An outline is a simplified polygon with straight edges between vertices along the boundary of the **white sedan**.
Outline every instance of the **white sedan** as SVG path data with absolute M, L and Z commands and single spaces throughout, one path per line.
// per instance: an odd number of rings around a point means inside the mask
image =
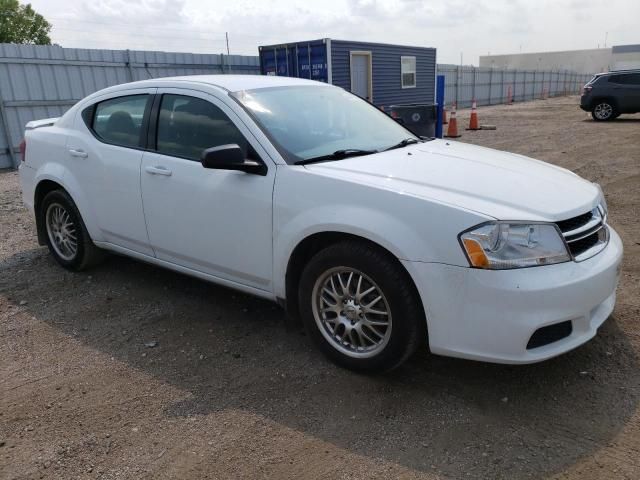
M 120 85 L 100 91 L 82 100 L 60 118 L 30 122 L 26 129 L 20 174 L 25 204 L 34 212 L 39 239 L 63 267 L 78 271 L 99 261 L 105 249 L 276 301 L 302 322 L 324 353 L 341 365 L 361 371 L 395 368 L 426 342 L 434 354 L 505 363 L 530 363 L 556 356 L 589 340 L 613 310 L 622 250 L 620 238 L 607 223 L 607 208 L 601 188 L 569 171 L 522 156 L 450 141 L 420 138 L 365 101 L 337 87 L 305 80 L 279 77 L 219 75 L 157 79 Z

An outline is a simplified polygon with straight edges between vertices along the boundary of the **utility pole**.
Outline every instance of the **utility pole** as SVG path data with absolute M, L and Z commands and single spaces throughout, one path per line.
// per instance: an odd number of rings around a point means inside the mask
M 229 43 L 228 32 L 225 32 L 226 43 L 227 55 L 230 55 L 229 50 Z

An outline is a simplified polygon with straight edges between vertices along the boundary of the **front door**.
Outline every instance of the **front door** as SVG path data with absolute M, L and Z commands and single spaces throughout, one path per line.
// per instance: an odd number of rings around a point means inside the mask
M 268 291 L 271 287 L 272 251 L 272 197 L 275 167 L 245 125 L 241 123 L 235 113 L 221 101 L 207 94 L 184 89 L 159 89 L 155 148 L 143 154 L 141 185 L 145 216 L 151 245 L 157 258 L 191 269 L 248 286 Z M 247 156 L 264 161 L 269 168 L 266 177 L 237 171 L 205 169 L 199 161 L 202 150 L 226 144 L 239 144 Z
M 350 63 L 351 73 L 351 92 L 369 101 L 372 101 L 371 94 L 371 54 L 368 52 L 351 52 L 351 59 Z

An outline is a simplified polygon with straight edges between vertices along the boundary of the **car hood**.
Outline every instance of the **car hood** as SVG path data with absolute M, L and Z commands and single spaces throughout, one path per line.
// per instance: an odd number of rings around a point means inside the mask
M 498 219 L 552 221 L 566 219 L 584 213 L 600 203 L 600 190 L 596 185 L 565 169 L 520 155 L 453 141 L 433 140 L 427 142 L 376 154 L 329 162 L 307 165 L 306 168 L 315 173 L 432 200 L 470 210 Z

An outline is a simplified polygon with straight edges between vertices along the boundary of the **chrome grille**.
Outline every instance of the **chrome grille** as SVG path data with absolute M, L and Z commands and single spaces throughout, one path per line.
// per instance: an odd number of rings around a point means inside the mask
M 591 211 L 569 219 L 557 222 L 556 224 L 562 233 L 570 253 L 575 261 L 582 261 L 595 255 L 605 248 L 609 238 L 608 228 L 606 224 L 606 215 L 602 207 L 598 206 Z

